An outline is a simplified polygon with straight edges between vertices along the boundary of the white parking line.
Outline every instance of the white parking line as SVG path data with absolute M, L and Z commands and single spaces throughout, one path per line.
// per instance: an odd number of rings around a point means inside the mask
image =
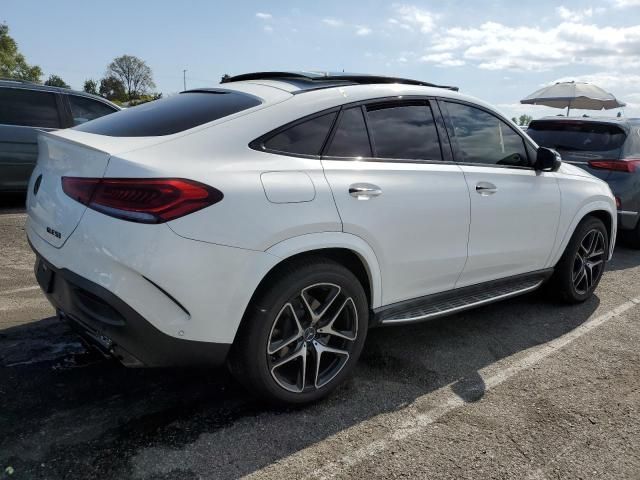
M 41 288 L 38 286 L 33 286 L 29 287 L 26 287 L 0 291 L 0 296 L 9 295 L 13 295 L 11 294 L 26 292 L 31 291 L 38 290 Z
M 326 464 L 312 472 L 313 477 L 323 479 L 330 479 L 343 472 L 345 467 L 351 467 L 367 459 L 373 459 L 381 452 L 388 449 L 394 442 L 398 442 L 421 433 L 440 418 L 452 411 L 465 405 L 465 401 L 453 392 L 450 385 L 416 399 L 412 405 L 391 415 L 401 414 L 410 415 L 407 419 L 392 429 L 392 433 L 387 437 L 376 440 L 355 450 L 333 462 Z M 508 366 L 488 366 L 478 372 L 484 381 L 486 392 L 496 387 L 521 372 L 530 368 L 587 333 L 640 304 L 640 297 L 636 297 L 601 315 L 587 321 L 568 333 L 537 348 L 532 352 Z M 423 398 L 437 396 L 438 406 L 427 411 L 411 413 L 413 406 Z

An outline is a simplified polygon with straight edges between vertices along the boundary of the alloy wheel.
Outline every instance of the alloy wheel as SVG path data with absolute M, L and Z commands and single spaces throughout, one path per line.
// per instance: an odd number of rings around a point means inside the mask
M 583 295 L 590 291 L 600 278 L 603 272 L 605 257 L 605 250 L 606 244 L 603 233 L 598 229 L 593 229 L 586 233 L 580 243 L 574 260 L 572 274 L 572 279 L 575 290 L 578 294 Z
M 323 387 L 333 380 L 348 362 L 358 335 L 358 318 L 356 306 L 353 299 L 340 286 L 330 283 L 317 283 L 304 288 L 286 303 L 279 312 L 273 324 L 268 338 L 266 351 L 269 371 L 276 383 L 286 390 L 295 393 L 309 392 Z

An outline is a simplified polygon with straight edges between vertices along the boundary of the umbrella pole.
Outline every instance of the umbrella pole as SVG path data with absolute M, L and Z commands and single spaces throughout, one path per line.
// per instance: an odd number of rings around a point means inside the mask
M 567 109 L 567 112 L 566 117 L 569 117 L 571 105 L 571 101 L 569 101 Z

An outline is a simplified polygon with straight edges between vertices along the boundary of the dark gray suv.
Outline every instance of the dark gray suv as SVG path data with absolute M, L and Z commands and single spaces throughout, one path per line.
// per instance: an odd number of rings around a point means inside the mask
M 0 79 L 0 192 L 21 192 L 26 190 L 29 178 L 37 160 L 37 132 L 71 127 L 119 110 L 118 106 L 98 96 L 57 87 L 50 87 L 23 81 Z
M 563 161 L 579 166 L 608 183 L 615 196 L 618 210 L 618 230 L 635 248 L 640 248 L 640 119 L 616 118 L 580 118 L 549 117 L 532 121 L 527 132 L 540 146 L 552 148 L 561 153 Z

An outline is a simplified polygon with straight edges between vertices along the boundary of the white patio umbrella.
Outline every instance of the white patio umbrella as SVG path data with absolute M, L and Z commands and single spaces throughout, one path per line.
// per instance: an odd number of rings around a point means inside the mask
M 559 82 L 536 91 L 520 101 L 521 104 L 543 105 L 555 108 L 567 108 L 567 117 L 571 108 L 594 110 L 611 109 L 625 106 L 626 104 L 616 99 L 615 96 L 599 87 L 588 83 L 570 81 L 572 82 Z

